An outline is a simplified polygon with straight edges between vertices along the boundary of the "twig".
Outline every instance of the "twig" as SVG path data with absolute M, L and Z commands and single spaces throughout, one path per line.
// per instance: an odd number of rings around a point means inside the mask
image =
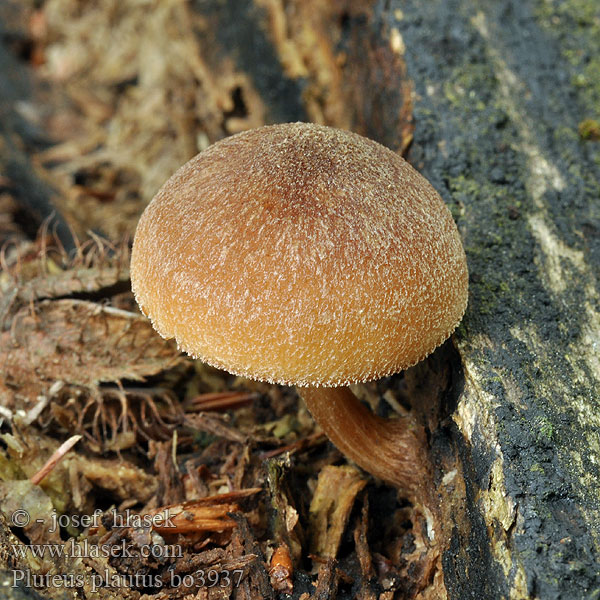
M 34 485 L 38 485 L 54 468 L 65 456 L 74 445 L 81 439 L 82 435 L 74 435 L 67 440 L 54 452 L 50 458 L 36 474 L 29 479 Z

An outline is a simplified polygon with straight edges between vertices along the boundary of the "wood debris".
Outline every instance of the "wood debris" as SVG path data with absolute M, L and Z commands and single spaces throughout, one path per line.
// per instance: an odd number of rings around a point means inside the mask
M 293 566 L 288 545 L 282 542 L 275 550 L 271 558 L 269 568 L 269 574 L 272 586 L 275 591 L 289 594 L 293 594 Z
M 9 330 L 1 334 L 0 345 L 3 349 L 0 359 L 5 366 L 8 378 L 4 383 L 9 386 L 21 388 L 25 385 L 32 385 L 31 373 L 37 373 L 37 391 L 41 392 L 49 381 L 66 381 L 79 386 L 94 386 L 102 382 L 114 382 L 122 379 L 139 380 L 177 364 L 180 354 L 173 344 L 166 343 L 156 336 L 148 321 L 141 315 L 83 300 L 60 299 L 51 301 L 42 301 L 35 306 L 33 312 L 26 308 L 16 313 Z M 59 360 L 64 353 L 75 358 L 69 361 Z
M 329 466 L 322 469 L 319 475 L 317 486 L 310 506 L 312 549 L 313 553 L 324 558 L 335 558 L 354 503 L 357 496 L 368 482 L 356 468 L 347 465 L 338 467 L 334 466 Z

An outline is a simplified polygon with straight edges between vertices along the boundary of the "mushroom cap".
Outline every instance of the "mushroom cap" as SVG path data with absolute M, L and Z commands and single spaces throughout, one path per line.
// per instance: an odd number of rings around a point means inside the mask
M 375 142 L 353 133 L 313 124 L 297 123 L 262 127 L 223 139 L 191 159 L 167 181 L 142 214 L 134 239 L 131 264 L 132 287 L 138 303 L 163 338 L 175 338 L 181 350 L 212 365 L 238 375 L 282 384 L 335 386 L 374 379 L 400 371 L 419 362 L 447 338 L 461 320 L 467 304 L 468 275 L 464 250 L 451 214 L 433 187 L 400 156 Z

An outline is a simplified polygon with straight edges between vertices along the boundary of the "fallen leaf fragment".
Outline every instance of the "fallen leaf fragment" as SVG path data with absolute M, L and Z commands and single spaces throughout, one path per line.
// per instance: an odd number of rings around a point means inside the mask
M 60 532 L 54 525 L 52 518 L 54 508 L 51 500 L 44 490 L 29 480 L 11 480 L 0 482 L 0 510 L 4 515 L 8 524 L 13 527 L 22 529 L 31 544 L 51 543 L 60 543 Z

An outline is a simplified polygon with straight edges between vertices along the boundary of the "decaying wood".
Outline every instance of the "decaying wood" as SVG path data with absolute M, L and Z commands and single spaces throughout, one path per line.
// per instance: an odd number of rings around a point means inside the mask
M 598 46 L 597 12 L 592 3 L 477 3 L 460 1 L 441 5 L 437 11 L 425 11 L 418 3 L 406 2 L 395 25 L 406 47 L 406 60 L 421 100 L 415 103 L 415 141 L 409 157 L 433 182 L 451 206 L 464 239 L 471 277 L 469 309 L 456 337 L 458 353 L 453 361 L 454 392 L 431 442 L 439 466 L 438 491 L 446 525 L 447 545 L 442 558 L 445 591 L 450 598 L 584 598 L 600 587 L 598 433 L 597 422 L 600 376 L 595 345 L 600 337 L 598 274 L 598 148 L 578 135 L 578 121 L 586 114 L 597 114 L 598 78 L 592 77 L 582 57 L 573 57 L 573 46 L 585 53 Z M 576 90 L 571 82 L 585 70 L 587 83 Z
M 140 380 L 169 366 L 173 366 L 179 359 L 179 353 L 173 345 L 166 345 L 156 336 L 147 319 L 137 314 L 80 300 L 65 299 L 38 303 L 34 310 L 24 309 L 13 318 L 10 331 L 3 333 L 1 343 L 4 350 L 1 360 L 13 377 L 8 383 L 21 389 L 26 385 L 25 376 L 35 371 L 43 382 L 60 380 L 83 386 L 91 386 L 103 381 L 116 381 L 122 379 Z M 66 353 L 75 360 L 57 361 L 57 355 Z
M 312 550 L 314 554 L 327 558 L 335 558 L 356 497 L 366 485 L 366 481 L 356 468 L 348 466 L 337 467 L 330 466 L 323 469 L 320 474 L 310 508 L 313 545 Z

